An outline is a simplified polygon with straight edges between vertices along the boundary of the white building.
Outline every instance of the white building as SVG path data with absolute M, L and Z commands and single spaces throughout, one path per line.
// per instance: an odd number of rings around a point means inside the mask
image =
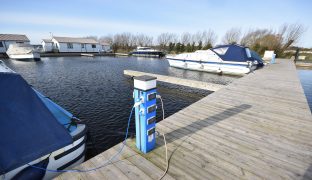
M 41 41 L 43 51 L 46 52 L 52 52 L 53 50 L 53 44 L 52 40 L 48 39 L 42 39 L 42 43 Z
M 111 52 L 112 50 L 111 49 L 111 45 L 107 43 L 100 43 L 100 44 L 102 47 L 102 51 L 105 52 Z
M 53 47 L 53 49 L 55 49 L 59 52 L 99 52 L 103 49 L 102 48 L 98 41 L 95 40 L 90 38 L 82 38 L 64 37 L 58 37 L 54 36 L 52 39 Z
M 29 44 L 30 42 L 30 41 L 27 37 L 26 35 L 16 34 L 0 34 L 0 53 L 5 53 L 9 47 L 10 44 L 21 43 Z

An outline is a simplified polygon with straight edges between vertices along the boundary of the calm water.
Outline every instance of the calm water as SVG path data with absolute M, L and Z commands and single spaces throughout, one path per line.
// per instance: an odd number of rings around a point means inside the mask
M 32 85 L 41 92 L 85 122 L 88 126 L 90 135 L 87 146 L 87 156 L 91 157 L 107 149 L 123 140 L 127 122 L 131 107 L 133 103 L 132 95 L 133 87 L 133 81 L 128 77 L 123 76 L 123 70 L 128 69 L 186 78 L 224 84 L 232 82 L 236 77 L 221 76 L 213 74 L 204 73 L 193 71 L 188 71 L 169 67 L 167 60 L 126 57 L 98 57 L 94 58 L 86 57 L 61 57 L 57 58 L 44 58 L 39 62 L 26 62 L 10 60 L 4 60 L 7 65 L 15 71 L 19 73 Z M 165 111 L 166 117 L 189 105 L 210 93 L 206 92 L 163 83 L 159 83 L 158 90 L 164 101 Z M 132 121 L 129 134 L 134 135 L 134 121 Z M 159 110 L 157 116 L 159 121 L 161 117 Z
M 301 82 L 303 88 L 307 99 L 309 104 L 310 109 L 312 112 L 312 69 L 298 69 L 298 72 Z

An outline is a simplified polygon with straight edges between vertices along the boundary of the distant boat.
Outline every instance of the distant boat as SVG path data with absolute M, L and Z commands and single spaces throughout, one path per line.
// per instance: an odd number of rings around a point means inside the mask
M 130 54 L 134 56 L 147 57 L 161 57 L 165 56 L 165 53 L 162 51 L 158 51 L 160 50 L 153 49 L 149 47 L 137 47 L 137 48 L 130 53 Z
M 0 130 L 0 179 L 51 179 L 59 174 L 59 173 L 36 169 L 38 168 L 54 170 L 62 170 L 74 167 L 84 161 L 85 154 L 86 134 L 87 128 L 85 124 L 81 123 L 70 113 L 40 93 L 32 87 L 24 80 L 22 76 L 16 73 L 6 66 L 0 60 L 0 117 L 1 121 Z
M 210 72 L 217 73 L 229 74 L 238 75 L 246 74 L 258 68 L 259 67 L 263 66 L 263 61 L 256 52 L 253 51 L 246 47 L 238 45 L 232 44 L 234 45 L 224 45 L 215 47 L 208 50 L 199 50 L 192 53 L 186 53 L 175 55 L 170 55 L 166 56 L 170 66 L 180 68 L 193 70 Z
M 8 49 L 6 52 L 9 57 L 9 58 L 19 60 L 33 60 L 37 61 L 40 60 L 40 52 L 33 47 L 32 45 L 26 44 L 20 44 L 16 43 L 18 44 L 10 44 Z

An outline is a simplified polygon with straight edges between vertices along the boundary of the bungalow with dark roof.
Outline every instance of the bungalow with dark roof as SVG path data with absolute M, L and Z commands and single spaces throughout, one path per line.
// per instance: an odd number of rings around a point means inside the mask
M 54 36 L 53 38 L 52 36 L 53 49 L 55 49 L 59 52 L 99 52 L 102 50 L 101 46 L 97 40 L 90 38 L 83 38 L 65 37 L 58 37 Z
M 0 53 L 6 53 L 7 49 L 8 49 L 10 44 L 14 44 L 19 43 L 29 44 L 30 42 L 30 41 L 27 37 L 26 35 L 16 34 L 0 34 Z

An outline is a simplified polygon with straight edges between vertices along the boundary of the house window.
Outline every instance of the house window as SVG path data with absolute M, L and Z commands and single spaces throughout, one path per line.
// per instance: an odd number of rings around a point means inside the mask
M 3 43 L 2 42 L 1 40 L 0 42 L 0 47 L 4 47 Z
M 83 44 L 81 44 L 81 48 L 85 48 L 85 45 Z
M 94 44 L 92 44 L 92 48 L 96 48 L 96 45 Z
M 69 49 L 73 49 L 73 44 L 71 43 L 67 43 L 67 48 Z

